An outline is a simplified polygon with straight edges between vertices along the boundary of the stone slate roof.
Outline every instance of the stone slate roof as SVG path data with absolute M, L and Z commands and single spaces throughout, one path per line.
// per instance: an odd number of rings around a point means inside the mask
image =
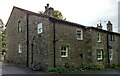
M 79 24 L 68 21 L 57 19 L 52 17 L 46 16 L 47 15 L 37 13 L 27 10 L 14 6 L 13 7 L 11 14 L 12 14 L 12 13 L 15 8 L 24 12 L 30 15 L 36 15 L 36 16 L 49 18 L 49 20 L 61 23 L 66 24 L 68 24 L 74 26 L 81 27 L 87 29 L 93 29 L 101 31 L 115 34 L 120 35 L 119 33 L 114 32 L 110 32 L 106 30 L 95 28 L 97 27 L 92 27 L 86 26 Z M 11 15 L 10 14 L 10 16 L 11 16 Z M 10 17 L 9 16 L 9 18 L 10 18 Z M 9 22 L 9 19 L 8 20 Z M 6 24 L 7 26 L 7 23 Z
M 60 23 L 67 24 L 80 27 L 86 28 L 84 27 L 86 26 L 79 24 L 68 21 L 63 20 L 54 18 L 53 17 L 49 17 L 49 20 L 54 21 Z

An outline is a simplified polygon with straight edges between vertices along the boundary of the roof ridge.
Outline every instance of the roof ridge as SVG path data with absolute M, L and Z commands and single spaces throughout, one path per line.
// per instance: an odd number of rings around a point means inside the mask
M 47 15 L 41 14 L 31 11 L 24 9 L 19 7 L 13 6 L 13 10 L 15 8 L 25 12 L 29 14 L 40 16 L 49 17 Z

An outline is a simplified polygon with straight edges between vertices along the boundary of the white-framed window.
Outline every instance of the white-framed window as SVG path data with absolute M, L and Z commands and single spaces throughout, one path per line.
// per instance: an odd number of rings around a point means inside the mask
M 97 60 L 102 60 L 103 58 L 103 50 L 101 49 L 97 49 L 96 53 L 97 57 Z
M 37 33 L 39 34 L 43 32 L 43 28 L 42 23 L 39 23 L 37 26 Z
M 21 32 L 22 31 L 21 20 L 18 20 L 17 27 L 18 25 L 18 32 Z
M 61 48 L 61 57 L 68 57 L 68 47 L 64 46 L 62 47 Z
M 20 43 L 18 43 L 18 53 L 22 53 L 22 47 Z
M 101 42 L 101 33 L 99 31 L 97 34 L 97 42 Z
M 109 52 L 109 57 L 111 61 L 113 58 L 113 49 L 110 49 Z
M 76 34 L 77 40 L 83 40 L 83 30 L 81 29 L 76 29 Z

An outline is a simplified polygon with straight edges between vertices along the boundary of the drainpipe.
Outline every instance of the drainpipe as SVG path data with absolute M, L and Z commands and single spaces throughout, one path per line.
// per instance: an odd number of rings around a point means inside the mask
M 55 41 L 56 37 L 55 39 L 56 32 L 55 27 L 55 22 L 53 20 L 53 51 L 54 55 L 53 53 L 54 57 L 53 55 L 54 59 L 53 57 L 53 64 L 55 68 L 56 66 L 56 53 L 55 49 L 56 45 L 56 39 Z
M 27 57 L 26 66 L 29 67 L 29 21 L 28 17 L 29 17 L 27 13 L 26 17 L 27 25 L 27 36 L 26 34 L 27 41 L 26 39 L 27 45 Z
M 34 45 L 35 36 L 33 36 L 31 47 L 31 54 L 32 52 L 31 57 L 31 64 L 33 64 L 33 56 L 34 58 L 33 54 L 33 51 L 34 47 L 33 49 Z
M 108 68 L 110 68 L 110 62 L 109 51 L 109 33 L 107 31 L 107 48 L 108 60 Z

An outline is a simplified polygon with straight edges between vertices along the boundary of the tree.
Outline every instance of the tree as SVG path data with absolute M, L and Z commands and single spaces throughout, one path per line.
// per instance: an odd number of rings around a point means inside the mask
M 61 12 L 57 10 L 54 10 L 53 15 L 53 17 L 59 19 L 63 19 L 63 16 Z
M 6 35 L 4 30 L 2 33 L 2 52 L 6 52 Z
M 58 19 L 67 20 L 65 19 L 67 18 L 63 19 L 63 16 L 61 12 L 57 10 L 54 10 L 53 14 L 52 14 L 54 18 Z M 42 12 L 44 11 L 38 11 L 38 12 L 40 15 L 45 13 Z

